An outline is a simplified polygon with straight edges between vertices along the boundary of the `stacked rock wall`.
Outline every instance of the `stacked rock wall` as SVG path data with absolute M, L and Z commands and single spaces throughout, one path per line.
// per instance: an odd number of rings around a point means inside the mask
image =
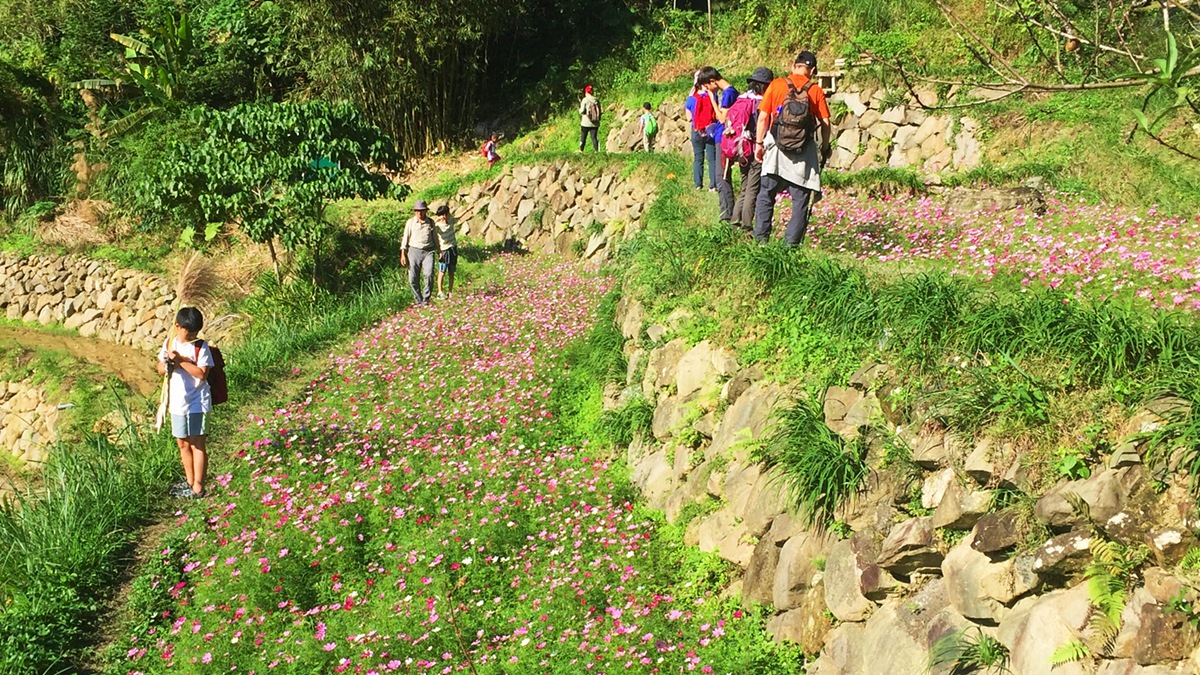
M 39 255 L 26 257 L 0 254 L 0 306 L 8 319 L 43 324 L 59 323 L 84 335 L 148 350 L 156 349 L 164 329 L 172 318 L 171 307 L 174 295 L 167 281 L 153 274 L 118 268 L 108 263 L 71 256 L 51 256 Z
M 774 607 L 767 629 L 776 639 L 796 642 L 818 657 L 807 672 L 825 675 L 950 672 L 950 666 L 929 669 L 930 653 L 937 641 L 955 631 L 995 638 L 1009 650 L 1011 672 L 1022 675 L 1100 674 L 1153 675 L 1200 672 L 1200 632 L 1171 607 L 1173 597 L 1195 602 L 1200 595 L 1176 567 L 1187 550 L 1195 545 L 1196 505 L 1181 474 L 1152 478 L 1141 460 L 1146 436 L 1184 403 L 1171 399 L 1156 401 L 1128 420 L 1110 457 L 1090 478 L 1066 481 L 1038 497 L 1032 515 L 991 506 L 999 488 L 1029 489 L 1026 461 L 1013 445 L 988 439 L 974 441 L 932 426 L 898 419 L 886 396 L 897 386 L 882 363 L 864 367 L 843 387 L 829 388 L 824 404 L 825 425 L 848 440 L 879 426 L 899 435 L 910 448 L 914 474 L 882 467 L 879 447 L 867 454 L 872 471 L 863 492 L 837 515 L 852 533 L 846 538 L 808 527 L 795 513 L 777 475 L 754 462 L 748 449 L 769 435 L 774 413 L 794 399 L 790 386 L 765 380 L 760 368 L 740 366 L 732 350 L 706 341 L 693 345 L 674 335 L 677 316 L 650 326 L 638 301 L 622 300 L 617 315 L 629 364 L 625 385 L 608 389 L 604 404 L 612 409 L 640 394 L 655 407 L 651 437 L 636 439 L 626 452 L 633 480 L 651 507 L 662 509 L 671 523 L 687 517 L 686 540 L 737 565 L 743 572 L 729 590 L 747 603 Z M 1081 497 L 1105 538 L 1130 547 L 1147 546 L 1148 561 L 1143 571 L 1127 578 L 1131 591 L 1112 650 L 1081 661 L 1052 666 L 1053 652 L 1073 640 L 1097 641 L 1089 625 L 1095 613 L 1084 574 L 1097 533 L 1068 496 Z M 1034 517 L 1050 534 L 1040 546 L 1028 546 L 1025 517 Z M 911 506 L 916 486 L 922 508 Z
M 839 121 L 834 127 L 833 152 L 828 164 L 832 169 L 851 170 L 884 167 L 911 167 L 927 173 L 935 173 L 948 169 L 960 171 L 976 168 L 980 163 L 982 150 L 978 139 L 979 123 L 972 118 L 930 113 L 914 99 L 898 105 L 884 88 L 872 88 L 840 92 L 830 96 L 829 101 Z M 691 157 L 690 133 L 681 97 L 663 102 L 656 111 L 660 126 L 657 142 L 657 149 L 673 149 Z M 641 148 L 640 117 L 642 110 L 614 111 L 618 121 L 609 132 L 605 147 L 611 152 L 635 151 Z M 919 98 L 931 106 L 936 100 L 936 94 L 924 91 Z
M 481 239 L 489 246 L 513 240 L 530 251 L 567 255 L 607 256 L 640 229 L 645 210 L 655 198 L 656 186 L 634 176 L 623 177 L 613 168 L 591 175 L 583 173 L 578 165 L 560 160 L 549 165 L 511 166 L 489 181 L 459 189 L 451 205 L 452 212 L 459 218 L 459 232 Z
M 49 399 L 44 389 L 29 380 L 9 382 L 0 380 L 0 448 L 25 462 L 38 463 L 46 461 L 45 447 L 57 439 L 56 427 L 60 413 L 58 403 Z

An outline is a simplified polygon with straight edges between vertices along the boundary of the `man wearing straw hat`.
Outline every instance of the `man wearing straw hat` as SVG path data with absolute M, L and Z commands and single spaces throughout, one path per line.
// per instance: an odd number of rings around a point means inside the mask
M 418 199 L 414 204 L 414 216 L 406 222 L 400 244 L 400 266 L 408 266 L 410 284 L 417 306 L 428 305 L 431 301 L 434 265 L 438 254 L 438 243 L 435 223 L 427 216 L 428 206 L 424 200 Z

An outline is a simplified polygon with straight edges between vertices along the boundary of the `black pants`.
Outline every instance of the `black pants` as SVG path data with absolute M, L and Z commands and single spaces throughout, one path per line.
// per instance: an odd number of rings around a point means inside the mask
M 598 152 L 598 127 L 595 126 L 591 127 L 581 126 L 580 152 L 584 151 L 588 135 L 590 134 L 594 152 Z

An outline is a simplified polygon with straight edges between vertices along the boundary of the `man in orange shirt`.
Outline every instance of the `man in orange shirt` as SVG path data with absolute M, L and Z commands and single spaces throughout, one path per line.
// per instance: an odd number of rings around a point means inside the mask
M 809 206 L 821 197 L 820 170 L 822 162 L 831 152 L 830 114 L 823 90 L 814 82 L 809 84 L 817 69 L 816 55 L 810 51 L 803 51 L 796 56 L 790 76 L 774 79 L 767 89 L 759 106 L 755 153 L 757 159 L 762 162 L 762 180 L 756 204 L 754 238 L 761 243 L 769 241 L 777 195 L 786 188 L 792 199 L 792 212 L 784 236 L 785 244 L 795 247 L 802 243 L 807 230 Z M 808 141 L 798 150 L 785 150 L 777 141 L 778 129 L 776 125 L 783 107 L 792 95 L 789 83 L 795 88 L 797 97 L 807 96 L 808 114 L 811 118 Z M 817 131 L 820 135 L 818 156 L 818 139 L 811 137 Z

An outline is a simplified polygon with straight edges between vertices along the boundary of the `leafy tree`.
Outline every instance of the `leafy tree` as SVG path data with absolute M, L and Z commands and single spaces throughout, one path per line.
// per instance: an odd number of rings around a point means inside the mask
M 158 170 L 143 177 L 139 192 L 144 210 L 160 218 L 169 214 L 184 224 L 180 240 L 192 244 L 202 223 L 204 239 L 214 239 L 223 223 L 234 222 L 251 241 L 268 244 L 278 277 L 283 277 L 273 239 L 278 238 L 290 251 L 306 247 L 313 256 L 314 278 L 320 244 L 328 231 L 323 212 L 331 201 L 350 197 L 373 198 L 385 195 L 401 196 L 407 188 L 394 186 L 382 172 L 401 161 L 393 141 L 372 125 L 367 124 L 355 108 L 345 104 L 309 103 L 243 104 L 222 112 L 200 107 L 192 113 L 200 137 L 171 142 Z

